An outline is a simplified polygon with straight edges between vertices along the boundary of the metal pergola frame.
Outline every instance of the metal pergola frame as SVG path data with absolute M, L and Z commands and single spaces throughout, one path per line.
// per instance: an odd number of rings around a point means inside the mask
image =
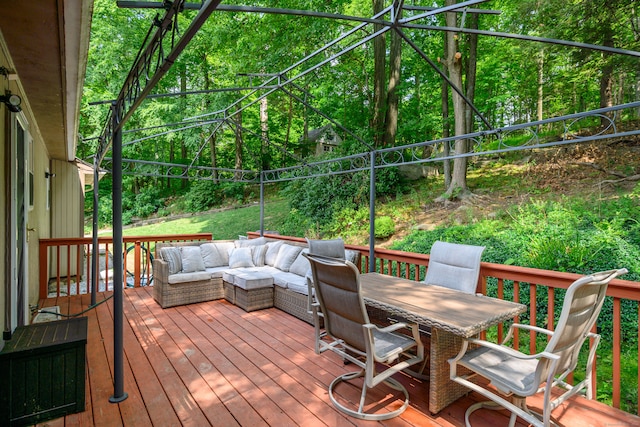
M 264 184 L 329 175 L 369 170 L 370 179 L 370 236 L 375 235 L 375 171 L 380 168 L 442 161 L 452 159 L 563 145 L 640 134 L 640 130 L 618 131 L 616 118 L 629 111 L 640 108 L 640 102 L 636 102 L 514 126 L 495 129 L 466 96 L 428 56 L 413 42 L 403 29 L 419 29 L 474 34 L 566 46 L 640 58 L 640 52 L 564 40 L 464 28 L 465 13 L 495 14 L 499 11 L 471 8 L 489 0 L 470 0 L 446 7 L 404 6 L 404 0 L 394 0 L 389 7 L 369 18 L 311 11 L 245 6 L 221 5 L 219 0 L 206 0 L 201 3 L 187 3 L 183 0 L 173 2 L 117 1 L 120 7 L 145 8 L 161 8 L 165 10 L 164 18 L 153 23 L 116 100 L 110 101 L 111 109 L 101 135 L 94 161 L 94 188 L 98 188 L 98 171 L 111 170 L 113 179 L 113 253 L 122 253 L 122 174 L 172 178 L 246 182 L 260 185 L 260 234 L 264 231 Z M 394 31 L 462 97 L 488 129 L 483 131 L 391 148 L 376 149 L 288 88 L 305 92 L 295 81 L 388 31 Z M 216 130 L 225 124 L 232 127 L 237 125 L 230 119 L 236 114 L 254 105 L 276 91 L 281 91 L 323 117 L 353 137 L 368 150 L 359 154 L 272 170 L 240 170 L 199 166 L 195 164 L 209 138 L 205 140 L 190 165 L 176 164 L 122 158 L 122 147 L 173 132 L 216 124 Z M 214 11 L 291 15 L 350 21 L 356 23 L 353 28 L 290 66 L 276 73 L 256 76 L 264 79 L 261 85 L 155 95 L 149 94 Z M 224 91 L 249 91 L 222 110 L 202 114 L 162 127 L 178 127 L 122 144 L 123 125 L 146 98 L 210 93 Z M 127 398 L 123 385 L 122 288 L 114 285 L 114 393 L 110 401 L 116 403 Z M 335 53 L 291 76 L 294 70 L 307 64 L 312 59 L 356 35 L 360 31 L 375 24 L 381 28 L 364 35 Z M 415 22 L 450 11 L 463 14 L 462 25 L 458 27 L 423 25 Z M 608 124 L 597 134 L 583 138 L 573 131 L 582 119 L 596 117 Z M 439 156 L 444 146 L 462 139 L 474 142 L 468 154 Z M 199 10 L 190 25 L 181 36 L 178 31 L 178 14 L 185 9 Z M 557 138 L 547 141 L 540 135 L 539 128 L 555 126 L 561 130 Z M 504 137 L 512 133 L 529 134 L 529 138 L 516 146 L 509 146 Z M 97 247 L 98 213 L 98 196 L 94 191 L 93 244 Z M 113 268 L 115 278 L 123 275 L 123 259 L 115 256 Z M 98 277 L 97 251 L 92 251 L 93 279 Z M 371 268 L 374 267 L 374 239 L 370 239 Z M 91 304 L 95 305 L 97 283 L 93 283 Z M 431 157 L 423 157 L 425 147 L 433 147 Z M 411 16 L 400 18 L 401 11 L 416 12 Z M 105 157 L 110 148 L 113 156 Z

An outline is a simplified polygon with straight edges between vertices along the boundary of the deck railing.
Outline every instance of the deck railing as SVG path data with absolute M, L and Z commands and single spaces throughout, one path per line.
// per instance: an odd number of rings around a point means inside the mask
M 53 239 L 39 239 L 39 288 L 40 297 L 81 294 L 90 292 L 92 270 L 91 266 L 93 238 L 55 238 Z M 124 282 L 129 286 L 135 287 L 151 285 L 153 280 L 152 261 L 155 254 L 155 244 L 162 242 L 212 240 L 212 233 L 200 233 L 198 234 L 143 236 L 123 236 L 123 258 Z M 98 242 L 99 266 L 98 270 L 100 285 L 107 289 L 111 289 L 114 281 L 113 274 L 113 241 L 112 237 L 99 237 Z
M 640 283 L 615 278 L 610 284 L 607 291 L 608 301 L 600 316 L 599 331 L 612 340 L 601 342 L 594 374 L 595 396 L 600 397 L 606 395 L 605 401 L 614 407 L 638 414 L 638 395 L 640 391 L 639 352 L 640 332 L 637 327 L 639 315 Z M 522 303 L 529 306 L 529 311 L 520 316 L 516 321 L 549 328 L 553 328 L 565 289 L 581 275 L 576 274 L 482 262 L 478 292 L 499 298 Z M 89 282 L 91 261 L 91 238 L 86 238 L 72 239 L 41 239 L 40 244 L 40 297 L 67 295 L 90 292 L 90 285 L 83 289 L 80 284 Z M 161 242 L 211 240 L 211 234 L 201 234 L 125 237 L 123 248 L 125 280 L 129 287 L 152 285 L 151 255 L 155 255 L 155 244 Z M 376 248 L 374 271 L 395 276 L 418 280 L 424 279 L 430 255 Z M 100 267 L 102 283 L 106 286 L 113 282 L 109 249 L 113 243 L 111 237 L 100 237 L 99 248 L 104 258 Z M 363 273 L 370 271 L 371 260 L 368 246 L 345 245 L 349 249 L 358 250 L 362 255 L 360 269 Z M 534 334 L 526 340 L 516 337 L 515 341 L 526 346 L 524 350 L 532 353 L 540 349 L 541 342 Z M 622 323 L 623 316 L 634 321 L 636 326 L 632 336 L 623 336 Z M 500 341 L 505 333 L 505 326 L 501 325 L 488 333 Z M 303 238 L 275 235 L 266 235 L 271 238 L 290 241 L 305 242 Z M 598 369 L 611 364 L 611 375 L 597 377 Z M 248 238 L 257 238 L 260 234 L 249 232 Z M 625 349 L 625 357 L 623 361 L 621 349 Z M 625 383 L 621 380 L 625 371 Z

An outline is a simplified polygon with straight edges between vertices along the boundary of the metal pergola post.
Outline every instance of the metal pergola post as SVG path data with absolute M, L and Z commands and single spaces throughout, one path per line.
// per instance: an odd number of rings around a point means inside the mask
M 112 107 L 113 127 L 114 131 L 112 145 L 113 166 L 112 170 L 113 222 L 113 290 L 114 354 L 114 394 L 108 399 L 112 403 L 117 403 L 125 400 L 128 396 L 124 389 L 123 348 L 123 279 L 124 275 L 123 266 L 123 237 L 122 214 L 122 129 L 118 122 L 120 113 L 116 110 L 120 107 L 118 103 L 113 103 Z
M 96 306 L 96 297 L 99 284 L 98 274 L 99 272 L 99 252 L 98 233 L 99 225 L 98 221 L 99 201 L 98 187 L 99 183 L 99 167 L 96 160 L 94 163 L 93 188 L 93 197 L 92 238 L 91 263 L 91 268 L 90 272 L 91 276 L 91 306 Z
M 371 150 L 370 155 L 370 215 L 369 219 L 370 221 L 369 244 L 369 272 L 375 272 L 375 183 L 376 175 L 375 162 L 376 152 Z

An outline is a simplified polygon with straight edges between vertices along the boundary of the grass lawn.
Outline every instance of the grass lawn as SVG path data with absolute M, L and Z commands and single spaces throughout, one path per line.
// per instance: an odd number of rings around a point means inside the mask
M 244 235 L 249 231 L 255 231 L 260 229 L 260 209 L 259 205 L 205 214 L 198 213 L 191 217 L 169 220 L 150 225 L 126 227 L 122 233 L 127 236 L 136 236 L 202 233 L 211 232 L 214 239 L 237 239 L 239 235 Z M 265 203 L 265 230 L 280 230 L 289 211 L 287 200 L 272 200 Z

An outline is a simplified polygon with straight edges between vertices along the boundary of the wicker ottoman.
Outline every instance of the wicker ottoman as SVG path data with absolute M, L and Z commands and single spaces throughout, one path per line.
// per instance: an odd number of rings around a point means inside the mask
M 230 302 L 238 306 L 248 312 L 261 309 L 273 307 L 274 298 L 273 295 L 273 278 L 270 274 L 256 271 L 250 272 L 234 272 L 230 274 L 225 273 L 223 277 L 225 298 Z

